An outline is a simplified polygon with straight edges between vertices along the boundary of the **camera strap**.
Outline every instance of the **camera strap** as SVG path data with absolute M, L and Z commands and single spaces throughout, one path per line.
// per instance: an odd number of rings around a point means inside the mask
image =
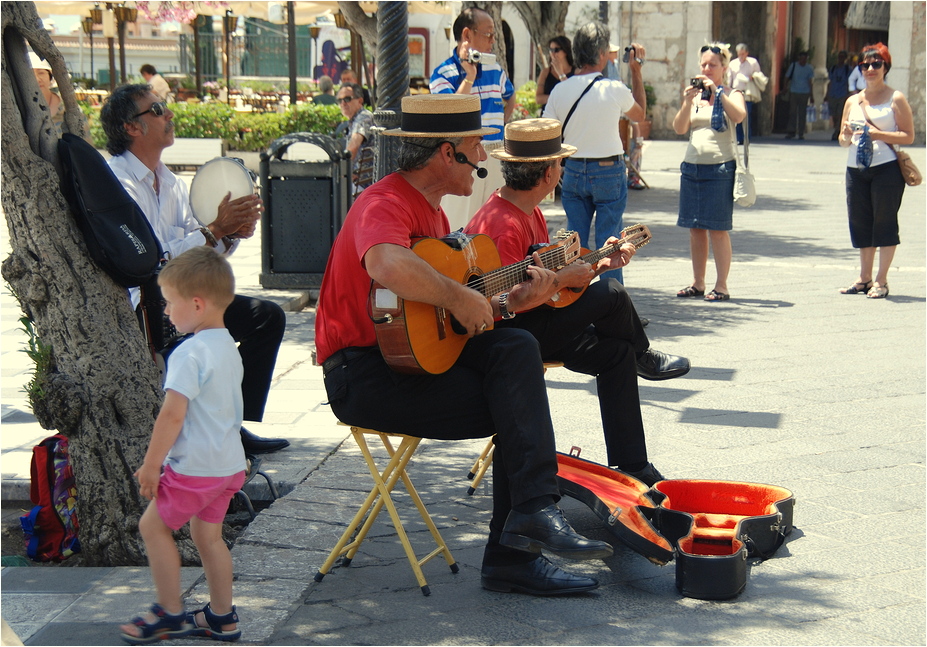
M 561 131 L 562 135 L 561 140 L 564 141 L 564 138 L 566 127 L 578 104 L 582 98 L 586 95 L 595 83 L 599 80 L 605 78 L 602 74 L 599 74 L 589 83 L 574 103 L 563 122 Z

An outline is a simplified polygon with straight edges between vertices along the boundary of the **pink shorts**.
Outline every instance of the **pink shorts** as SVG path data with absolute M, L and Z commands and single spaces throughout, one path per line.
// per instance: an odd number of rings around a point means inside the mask
M 178 474 L 169 466 L 165 466 L 160 479 L 156 501 L 158 514 L 166 525 L 173 530 L 177 530 L 194 517 L 209 523 L 221 523 L 226 515 L 230 500 L 241 488 L 245 479 L 245 471 L 226 477 L 201 477 Z

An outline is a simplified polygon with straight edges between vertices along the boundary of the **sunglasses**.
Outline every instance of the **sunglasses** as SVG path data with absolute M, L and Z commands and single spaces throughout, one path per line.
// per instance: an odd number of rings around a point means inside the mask
M 561 167 L 565 167 L 567 162 L 567 157 L 563 157 L 561 158 L 560 159 L 560 165 Z
M 564 50 L 561 49 L 563 48 L 557 47 L 550 47 L 549 50 L 552 53 L 558 53 Z
M 864 71 L 868 68 L 875 70 L 883 69 L 884 62 L 880 60 L 876 60 L 872 61 L 859 63 L 858 67 L 862 71 Z
M 351 96 L 353 97 L 343 97 L 336 100 L 340 103 L 346 104 L 349 103 L 354 100 L 355 100 L 356 97 Z
M 722 53 L 721 49 L 717 46 L 713 46 L 705 45 L 700 49 L 700 53 L 705 53 L 706 51 L 710 51 L 717 55 L 721 55 Z
M 166 103 L 162 102 L 155 102 L 146 110 L 137 114 L 132 117 L 134 119 L 144 115 L 150 113 L 158 117 L 163 116 L 167 110 Z

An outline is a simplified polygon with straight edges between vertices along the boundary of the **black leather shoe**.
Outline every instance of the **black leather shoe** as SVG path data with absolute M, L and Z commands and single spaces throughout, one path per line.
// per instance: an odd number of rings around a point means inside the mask
M 547 558 L 541 556 L 536 559 L 524 564 L 497 566 L 483 566 L 481 570 L 481 582 L 484 589 L 499 592 L 519 592 L 541 596 L 545 596 L 586 592 L 597 588 L 599 584 L 596 579 L 572 574 L 551 563 Z
M 249 431 L 245 428 L 241 427 L 240 433 L 243 446 L 246 453 L 255 455 L 273 452 L 287 447 L 291 444 L 285 439 L 272 439 L 259 437 Z
M 637 360 L 637 375 L 645 379 L 656 381 L 670 379 L 684 375 L 690 371 L 690 363 L 687 358 L 665 354 L 651 348 L 644 352 Z
M 621 470 L 620 468 L 612 468 L 627 474 L 651 487 L 656 483 L 666 479 L 655 467 L 652 463 L 648 463 L 643 469 L 636 471 Z
M 561 510 L 555 505 L 551 505 L 533 514 L 525 514 L 510 510 L 499 541 L 501 545 L 526 552 L 539 553 L 544 550 L 568 559 L 586 560 L 610 557 L 613 553 L 612 546 L 606 542 L 587 539 L 574 530 L 565 519 Z

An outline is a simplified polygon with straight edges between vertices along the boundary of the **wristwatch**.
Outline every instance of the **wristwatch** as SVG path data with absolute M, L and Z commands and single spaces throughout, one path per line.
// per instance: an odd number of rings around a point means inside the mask
M 503 320 L 513 319 L 517 314 L 508 311 L 507 306 L 507 302 L 509 294 L 506 292 L 499 295 L 498 303 L 499 307 L 500 314 Z

